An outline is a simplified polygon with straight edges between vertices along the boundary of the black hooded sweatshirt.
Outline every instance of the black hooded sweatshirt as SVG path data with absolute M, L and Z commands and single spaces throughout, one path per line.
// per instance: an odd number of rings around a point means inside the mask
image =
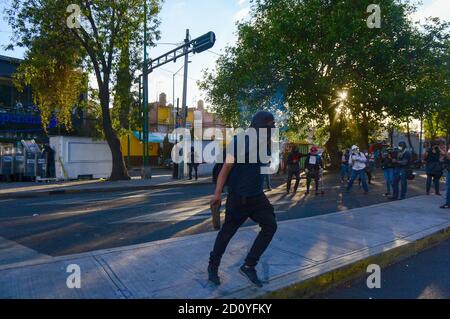
M 245 151 L 246 155 L 246 163 L 236 163 L 230 174 L 228 181 L 228 189 L 229 193 L 232 193 L 247 197 L 256 196 L 263 193 L 263 182 L 264 176 L 261 172 L 261 166 L 266 165 L 259 161 L 259 152 L 257 153 L 258 163 L 248 163 L 248 153 L 253 152 L 258 150 L 250 150 L 249 145 L 248 138 L 246 138 L 245 149 L 239 151 Z M 259 128 L 265 128 L 269 129 L 275 127 L 269 123 L 274 122 L 274 117 L 270 112 L 260 111 L 253 116 L 250 127 L 255 128 L 259 137 Z M 234 140 L 234 151 L 235 157 L 237 160 L 237 138 L 235 135 Z M 270 131 L 268 131 L 267 135 L 268 141 L 270 138 Z M 267 151 L 270 151 L 269 146 Z M 270 155 L 270 152 L 266 153 Z

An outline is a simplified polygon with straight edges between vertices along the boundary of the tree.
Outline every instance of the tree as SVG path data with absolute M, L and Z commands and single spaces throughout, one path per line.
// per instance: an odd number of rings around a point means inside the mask
M 239 25 L 237 46 L 228 48 L 223 56 L 218 59 L 215 72 L 207 72 L 201 87 L 207 91 L 208 97 L 216 112 L 229 124 L 239 124 L 246 109 L 250 114 L 257 108 L 275 106 L 270 103 L 273 96 L 281 92 L 285 102 L 277 104 L 275 108 L 283 107 L 290 129 L 314 126 L 327 129 L 328 137 L 325 145 L 335 168 L 339 165 L 338 148 L 342 145 L 345 127 L 350 121 L 359 125 L 352 125 L 363 144 L 368 144 L 370 137 L 378 128 L 386 109 L 402 105 L 395 92 L 396 87 L 384 85 L 395 83 L 396 78 L 401 77 L 399 61 L 407 60 L 409 52 L 407 48 L 413 29 L 407 16 L 414 8 L 400 1 L 390 0 L 379 1 L 383 14 L 383 26 L 379 29 L 368 29 L 366 22 L 368 15 L 366 10 L 371 1 L 271 0 L 259 0 L 254 3 L 251 21 Z M 348 98 L 343 101 L 341 97 L 342 91 L 348 91 Z
M 120 147 L 120 141 L 114 128 L 110 108 L 114 75 L 121 68 L 116 66 L 120 61 L 120 56 L 126 58 L 129 42 L 129 53 L 135 57 L 131 60 L 137 60 L 142 48 L 142 28 L 144 21 L 143 0 L 14 0 L 11 8 L 7 10 L 9 17 L 9 22 L 16 36 L 15 41 L 18 46 L 25 47 L 29 50 L 24 63 L 30 67 L 24 67 L 23 79 L 29 79 L 32 85 L 38 79 L 40 71 L 54 65 L 59 65 L 63 68 L 70 69 L 82 68 L 95 74 L 99 103 L 101 114 L 102 130 L 111 150 L 112 156 L 112 167 L 111 180 L 129 179 Z M 51 95 L 43 94 L 37 99 L 38 107 L 44 110 L 44 114 L 50 114 L 45 110 L 60 109 L 59 114 L 66 114 L 74 106 L 69 103 L 71 95 L 66 91 L 61 90 L 57 91 L 67 103 L 57 105 Z M 148 18 L 149 34 L 147 41 L 151 46 L 154 39 L 159 38 L 157 14 L 160 10 L 160 0 L 150 0 Z M 79 27 L 72 27 L 69 22 L 73 20 L 73 12 L 66 12 L 71 3 L 79 6 L 82 19 Z M 128 101 L 123 101 L 124 97 L 120 89 L 128 85 L 129 79 L 119 80 L 118 98 L 122 100 L 121 105 L 129 105 Z M 54 77 L 52 82 L 46 81 L 47 85 L 53 89 L 59 89 L 58 78 Z M 73 86 L 73 91 L 77 93 L 78 86 Z M 41 59 L 34 59 L 37 55 Z

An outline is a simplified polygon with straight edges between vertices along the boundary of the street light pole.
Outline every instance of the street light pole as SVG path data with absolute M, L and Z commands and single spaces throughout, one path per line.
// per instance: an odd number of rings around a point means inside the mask
M 182 105 L 183 109 L 183 128 L 186 128 L 187 112 L 187 87 L 188 67 L 189 62 L 188 60 L 189 58 L 187 53 L 188 49 L 187 45 L 184 50 L 186 51 L 185 59 L 184 64 L 184 68 L 183 89 Z M 188 30 L 187 28 L 186 33 L 185 43 L 188 44 L 190 40 L 189 39 L 189 28 Z
M 183 115 L 182 128 L 186 128 L 187 116 L 188 116 L 187 101 L 187 86 L 188 66 L 189 62 L 188 51 L 189 50 L 188 45 L 190 41 L 189 30 L 190 29 L 186 29 L 186 37 L 184 41 L 186 45 L 184 48 L 185 55 L 184 68 L 183 88 L 182 107 L 183 111 L 182 112 Z M 182 161 L 180 166 L 179 169 L 180 175 L 179 173 L 179 178 L 182 179 L 184 178 L 184 161 Z M 183 154 L 183 158 L 184 156 L 186 154 Z
M 143 166 L 142 179 L 151 179 L 151 172 L 149 164 L 148 143 L 149 128 L 148 127 L 148 77 L 147 64 L 148 60 L 147 53 L 147 0 L 144 0 L 144 60 L 143 67 L 144 65 L 143 74 Z
M 173 113 L 175 113 L 175 78 L 178 73 L 184 68 L 184 64 L 182 67 L 173 74 Z M 174 129 L 176 128 L 175 125 L 176 127 L 175 123 L 176 125 L 176 120 L 174 117 Z M 188 61 L 188 63 L 191 63 L 191 61 Z
M 147 145 L 148 141 L 148 73 L 152 72 L 153 70 L 170 62 L 176 62 L 177 58 L 185 57 L 184 70 L 183 101 L 183 127 L 186 128 L 186 121 L 188 113 L 187 108 L 187 90 L 188 58 L 188 54 L 191 53 L 197 54 L 209 49 L 214 46 L 216 39 L 214 32 L 211 31 L 191 41 L 189 35 L 189 29 L 186 30 L 186 37 L 184 41 L 184 44 L 152 60 L 148 64 L 146 51 L 147 43 L 146 44 L 147 36 L 147 4 L 145 1 L 144 6 L 144 13 L 145 17 L 144 26 L 144 52 L 143 75 L 144 88 L 143 96 L 144 110 L 143 114 L 144 148 L 144 172 L 151 176 L 151 172 L 148 163 L 148 149 Z M 181 164 L 184 164 L 182 160 Z

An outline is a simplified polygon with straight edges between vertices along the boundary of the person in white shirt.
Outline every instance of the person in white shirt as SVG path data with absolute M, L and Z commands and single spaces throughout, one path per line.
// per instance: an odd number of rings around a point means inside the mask
M 365 155 L 360 151 L 358 146 L 353 145 L 351 149 L 352 153 L 349 159 L 349 164 L 352 170 L 351 177 L 347 187 L 347 191 L 350 191 L 356 178 L 359 176 L 365 194 L 367 194 L 369 190 L 368 187 L 365 170 L 367 163 L 367 159 Z

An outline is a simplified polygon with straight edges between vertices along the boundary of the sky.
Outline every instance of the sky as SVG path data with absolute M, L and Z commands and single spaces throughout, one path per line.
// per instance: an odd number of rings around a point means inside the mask
M 236 22 L 248 18 L 250 10 L 249 0 L 165 0 L 160 15 L 161 23 L 160 27 L 161 37 L 156 48 L 149 49 L 149 56 L 153 59 L 176 47 L 165 43 L 181 43 L 185 37 L 186 29 L 190 30 L 191 37 L 195 38 L 210 31 L 216 32 L 216 45 L 209 51 L 190 56 L 190 61 L 188 75 L 188 96 L 187 101 L 189 106 L 196 105 L 197 100 L 205 98 L 204 93 L 198 89 L 196 82 L 202 79 L 204 68 L 213 69 L 218 56 L 227 45 L 233 45 L 236 40 Z M 183 60 L 179 59 L 176 63 L 170 63 L 154 71 L 149 78 L 149 101 L 155 101 L 161 92 L 166 92 L 168 101 L 172 102 L 173 73 L 183 67 Z M 436 16 L 448 21 L 450 20 L 450 0 L 422 0 L 422 6 L 412 19 L 423 19 L 428 16 Z M 17 48 L 13 51 L 5 51 L 3 47 L 8 44 L 11 30 L 5 20 L 3 10 L 11 0 L 0 0 L 0 55 L 5 55 L 20 58 L 24 56 L 24 49 Z M 179 97 L 181 104 L 182 91 L 183 69 L 175 76 L 175 98 Z

